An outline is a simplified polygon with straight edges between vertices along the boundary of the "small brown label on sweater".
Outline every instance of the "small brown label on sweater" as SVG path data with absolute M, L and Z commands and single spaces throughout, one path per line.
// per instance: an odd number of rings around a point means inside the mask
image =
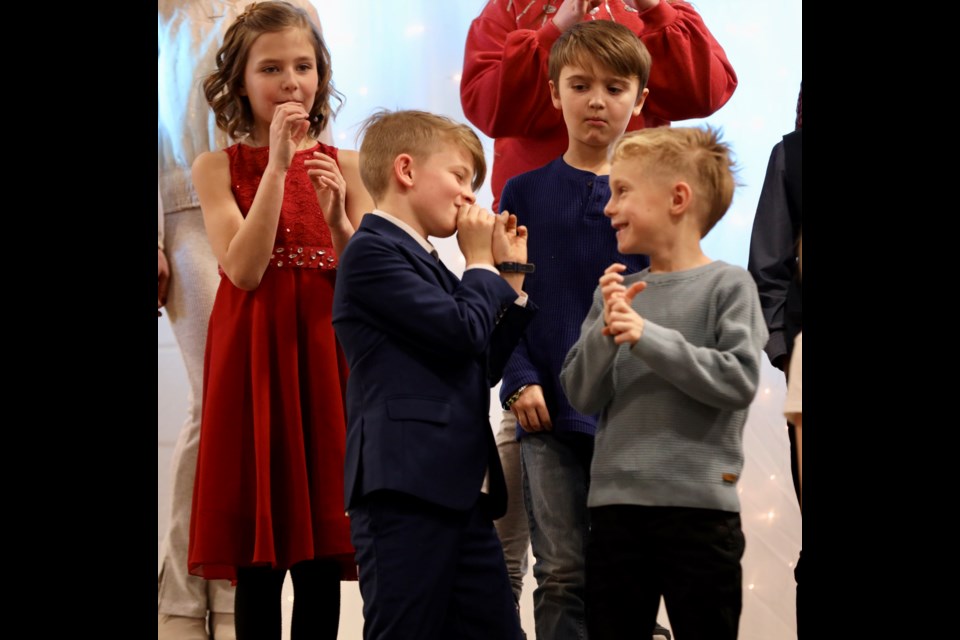
M 737 474 L 729 473 L 723 473 L 722 476 L 723 481 L 729 483 L 736 483 L 739 478 Z

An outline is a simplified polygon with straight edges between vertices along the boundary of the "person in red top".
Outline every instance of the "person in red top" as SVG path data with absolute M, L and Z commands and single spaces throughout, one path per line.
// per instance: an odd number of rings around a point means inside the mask
M 650 93 L 642 112 L 630 120 L 627 131 L 653 126 L 669 125 L 671 121 L 708 117 L 725 105 L 737 87 L 737 76 L 724 51 L 691 4 L 677 0 L 490 0 L 470 27 L 466 41 L 460 92 L 464 115 L 486 135 L 495 139 L 492 175 L 493 209 L 498 209 L 500 193 L 508 178 L 542 166 L 567 150 L 567 131 L 561 112 L 553 106 L 548 86 L 547 63 L 551 46 L 564 31 L 581 20 L 607 19 L 627 26 L 638 35 L 654 59 L 648 86 Z

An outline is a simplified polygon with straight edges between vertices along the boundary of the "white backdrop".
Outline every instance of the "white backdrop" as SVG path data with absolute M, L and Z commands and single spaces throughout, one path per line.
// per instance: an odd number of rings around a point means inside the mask
M 375 108 L 415 108 L 441 113 L 465 122 L 459 100 L 459 83 L 465 37 L 470 22 L 480 11 L 486 0 L 407 0 L 401 3 L 382 0 L 314 0 L 331 53 L 336 87 L 347 99 L 333 126 L 335 144 L 343 148 L 358 148 L 357 127 Z M 732 144 L 741 168 L 739 188 L 730 211 L 703 242 L 708 256 L 746 267 L 752 221 L 770 149 L 793 125 L 797 95 L 802 77 L 802 0 L 699 0 L 695 5 L 727 54 L 738 75 L 739 85 L 728 104 L 705 122 L 723 128 L 725 139 Z M 785 389 L 782 374 L 765 361 L 760 392 L 752 406 L 745 433 L 746 463 L 739 491 L 746 542 L 744 561 L 744 603 L 739 636 L 744 640 L 774 640 L 795 637 L 795 589 L 792 570 L 802 543 L 802 524 L 790 478 L 788 444 L 781 412 Z M 165 526 L 169 458 L 162 453 L 163 443 L 174 437 L 185 414 L 178 405 L 186 386 L 183 373 L 168 356 L 175 345 L 165 318 L 158 325 L 158 442 L 158 540 Z M 356 585 L 345 584 L 340 638 L 359 638 L 362 622 Z M 454 272 L 462 271 L 463 261 L 454 239 L 436 241 L 441 256 Z M 531 594 L 536 582 L 528 575 L 521 604 L 523 627 L 534 640 Z M 478 193 L 478 203 L 489 207 L 492 199 L 488 181 Z M 489 161 L 493 161 L 492 141 L 482 136 Z M 492 395 L 494 414 L 498 413 L 495 389 Z M 675 124 L 700 124 L 702 120 Z

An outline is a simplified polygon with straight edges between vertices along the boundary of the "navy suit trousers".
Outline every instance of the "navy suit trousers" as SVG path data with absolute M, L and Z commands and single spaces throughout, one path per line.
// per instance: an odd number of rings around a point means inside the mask
M 520 625 L 500 543 L 494 528 L 485 496 L 479 496 L 476 505 L 465 511 L 448 509 L 400 492 L 381 490 L 365 496 L 350 510 L 352 541 L 355 548 L 363 606 L 365 640 L 456 640 L 518 640 L 521 636 Z

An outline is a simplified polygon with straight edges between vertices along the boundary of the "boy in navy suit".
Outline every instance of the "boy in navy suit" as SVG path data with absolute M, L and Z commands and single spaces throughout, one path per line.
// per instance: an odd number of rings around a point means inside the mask
M 378 112 L 367 121 L 360 156 L 360 174 L 377 207 L 361 224 L 339 260 L 332 321 L 349 363 L 345 494 L 364 605 L 364 639 L 516 639 L 521 633 L 501 548 L 492 521 L 506 511 L 506 491 L 489 420 L 490 387 L 499 381 L 504 364 L 536 310 L 523 292 L 527 233 L 507 211 L 498 216 L 476 206 L 474 191 L 483 181 L 486 168 L 481 143 L 471 128 L 444 117 L 418 111 Z M 461 281 L 442 264 L 427 237 L 449 237 L 455 233 L 467 265 Z

